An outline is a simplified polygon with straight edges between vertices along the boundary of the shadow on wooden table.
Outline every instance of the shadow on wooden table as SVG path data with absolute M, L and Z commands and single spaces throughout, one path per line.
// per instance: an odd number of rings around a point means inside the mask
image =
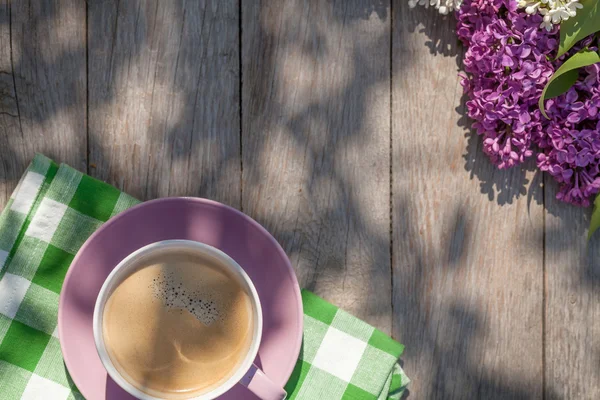
M 522 165 L 513 167 L 509 174 L 497 169 L 483 154 L 483 140 L 471 127 L 473 122 L 467 115 L 466 102 L 469 98 L 464 93 L 456 110 L 460 117 L 456 123 L 464 129 L 467 140 L 467 147 L 464 154 L 465 168 L 470 174 L 471 179 L 476 178 L 480 183 L 481 193 L 486 195 L 490 201 L 494 201 L 499 205 L 512 204 L 514 200 L 526 195 L 529 203 L 543 204 L 544 189 L 542 176 L 536 169 L 535 160 L 533 156 Z M 529 176 L 536 170 L 531 182 Z
M 506 399 L 532 399 L 540 392 L 536 382 L 528 382 L 526 377 L 511 377 L 510 369 L 499 368 L 498 373 L 508 375 L 504 378 L 489 371 L 489 363 L 478 357 L 486 356 L 476 349 L 486 348 L 493 353 L 493 347 L 499 344 L 489 343 L 495 335 L 491 331 L 490 322 L 484 317 L 489 311 L 465 298 L 449 296 L 447 301 L 431 304 L 436 297 L 431 294 L 436 291 L 449 289 L 431 287 L 432 275 L 443 275 L 450 280 L 459 279 L 454 285 L 458 288 L 462 279 L 469 279 L 465 261 L 457 263 L 448 263 L 448 268 L 460 269 L 451 273 L 435 266 L 435 260 L 445 260 L 444 250 L 435 246 L 421 247 L 418 239 L 420 235 L 418 227 L 407 212 L 400 211 L 395 214 L 401 218 L 394 225 L 404 227 L 405 231 L 400 234 L 400 239 L 411 243 L 411 256 L 394 271 L 394 279 L 403 285 L 395 290 L 396 302 L 394 332 L 408 344 L 404 357 L 426 377 L 426 392 L 430 398 L 451 399 L 463 396 L 467 398 Z M 465 232 L 470 232 L 468 217 L 463 221 L 464 212 L 459 209 L 456 213 L 456 227 Z M 414 200 L 407 196 L 399 196 L 396 207 L 400 210 L 414 209 Z M 558 398 L 552 384 L 545 391 L 548 398 Z M 454 260 L 453 254 L 461 254 L 461 250 L 451 248 L 448 253 Z M 452 241 L 453 245 L 461 247 L 460 241 Z M 418 355 L 420 359 L 414 360 L 413 355 Z M 417 399 L 424 395 L 417 393 Z M 513 360 L 517 365 L 520 360 Z
M 0 7 L 0 152 L 0 202 L 5 200 L 36 151 L 55 159 L 67 162 L 81 170 L 86 170 L 86 134 L 85 111 L 86 96 L 85 41 L 85 3 L 66 5 L 51 1 L 36 2 L 5 2 Z
M 387 1 L 366 2 L 289 2 L 283 7 L 275 3 L 254 3 L 242 9 L 242 73 L 243 210 L 268 228 L 282 244 L 295 266 L 301 285 L 390 333 L 391 319 L 389 234 L 390 56 L 390 16 Z
M 600 284 L 600 232 L 596 232 L 588 241 L 587 237 L 593 208 L 583 208 L 565 203 L 556 199 L 555 196 L 559 189 L 559 184 L 551 177 L 546 174 L 545 179 L 547 187 L 546 209 L 549 216 L 549 222 L 546 227 L 546 242 L 547 250 L 556 256 L 574 254 L 578 253 L 579 257 L 568 260 L 573 264 L 564 267 L 579 273 L 579 279 L 570 283 L 575 286 L 571 290 L 580 291 L 584 289 L 592 291 L 596 290 Z
M 407 18 L 407 32 L 424 34 L 427 38 L 425 46 L 429 49 L 431 56 L 456 57 L 456 65 L 460 68 L 461 60 L 458 56 L 461 51 L 461 45 L 455 33 L 456 19 L 451 15 L 440 15 L 438 11 L 432 7 L 426 9 L 419 5 L 409 11 L 413 17 Z M 399 7 L 397 2 L 402 0 L 395 0 L 394 6 Z

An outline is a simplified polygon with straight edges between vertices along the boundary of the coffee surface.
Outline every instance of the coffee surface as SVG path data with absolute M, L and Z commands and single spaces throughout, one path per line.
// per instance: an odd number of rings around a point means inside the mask
M 134 386 L 147 393 L 176 399 L 194 397 L 210 390 L 229 378 L 246 356 L 252 340 L 253 328 L 251 299 L 242 286 L 220 266 L 194 255 L 182 254 L 171 254 L 150 260 L 121 283 L 110 296 L 105 306 L 103 317 L 103 328 L 104 340 L 111 360 L 120 373 Z

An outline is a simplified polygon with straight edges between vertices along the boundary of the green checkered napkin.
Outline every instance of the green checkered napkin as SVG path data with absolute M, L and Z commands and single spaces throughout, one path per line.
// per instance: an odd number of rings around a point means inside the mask
M 138 203 L 135 199 L 111 186 L 83 174 L 65 165 L 59 166 L 44 156 L 36 155 L 0 217 L 0 398 L 5 399 L 83 399 L 68 374 L 62 359 L 57 331 L 57 320 L 59 293 L 66 273 L 76 253 L 85 240 L 103 223 L 116 214 Z M 304 339 L 300 358 L 286 387 L 290 399 L 334 399 L 396 399 L 401 397 L 408 380 L 396 362 L 404 347 L 379 331 L 307 291 L 303 291 L 304 315 Z
M 288 394 L 288 399 L 314 400 L 339 399 L 363 400 L 378 399 L 400 399 L 409 380 L 397 363 L 404 347 L 382 332 L 309 292 L 303 289 L 302 296 L 304 311 L 304 337 L 299 359 L 285 388 Z

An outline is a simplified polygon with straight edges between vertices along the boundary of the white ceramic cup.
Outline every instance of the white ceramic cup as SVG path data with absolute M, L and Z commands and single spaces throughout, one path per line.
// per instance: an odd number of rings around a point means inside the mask
M 133 396 L 143 400 L 161 400 L 167 396 L 161 397 L 159 393 L 148 394 L 135 386 L 122 376 L 112 363 L 103 338 L 103 315 L 105 304 L 115 288 L 134 272 L 144 267 L 144 260 L 166 253 L 181 252 L 193 253 L 215 262 L 229 272 L 231 276 L 235 278 L 249 295 L 252 301 L 253 325 L 253 338 L 248 351 L 237 369 L 233 371 L 230 377 L 220 385 L 201 395 L 192 398 L 196 400 L 212 400 L 225 393 L 238 383 L 241 383 L 263 400 L 281 400 L 286 397 L 286 393 L 281 387 L 274 383 L 259 369 L 253 364 L 258 352 L 262 336 L 263 320 L 260 299 L 252 282 L 241 266 L 225 253 L 211 246 L 199 242 L 184 240 L 168 240 L 150 244 L 134 252 L 120 262 L 109 275 L 103 285 L 96 301 L 93 318 L 93 331 L 96 347 L 101 360 L 110 377 L 122 388 Z

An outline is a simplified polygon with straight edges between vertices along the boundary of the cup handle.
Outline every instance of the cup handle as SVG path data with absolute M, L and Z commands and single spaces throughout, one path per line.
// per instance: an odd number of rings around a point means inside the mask
M 284 400 L 287 395 L 283 388 L 271 381 L 264 373 L 264 372 L 254 365 L 252 365 L 244 377 L 240 381 L 241 384 L 245 386 L 259 398 L 262 400 Z

